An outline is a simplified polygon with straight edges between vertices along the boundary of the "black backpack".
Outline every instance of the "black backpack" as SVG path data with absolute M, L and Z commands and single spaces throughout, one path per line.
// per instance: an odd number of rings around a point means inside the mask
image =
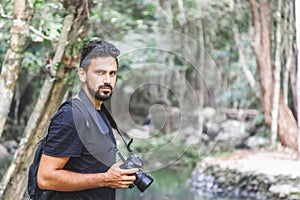
M 37 175 L 38 169 L 40 162 L 41 157 L 43 152 L 44 146 L 46 139 L 46 135 L 38 144 L 38 146 L 35 152 L 33 163 L 30 165 L 28 175 L 28 181 L 27 192 L 29 196 L 30 200 L 44 200 L 53 199 L 53 195 L 55 194 L 55 191 L 49 190 L 43 190 L 38 187 L 37 180 Z M 71 100 L 68 100 L 61 105 L 58 110 L 62 108 L 65 104 L 70 104 L 72 103 Z
M 37 182 L 37 174 L 39 165 L 43 150 L 46 137 L 44 137 L 39 143 L 35 153 L 34 160 L 29 169 L 28 180 L 28 185 L 27 189 L 30 200 L 44 200 L 51 199 L 51 195 L 52 197 L 54 195 L 54 191 L 46 190 L 42 190 L 38 187 Z

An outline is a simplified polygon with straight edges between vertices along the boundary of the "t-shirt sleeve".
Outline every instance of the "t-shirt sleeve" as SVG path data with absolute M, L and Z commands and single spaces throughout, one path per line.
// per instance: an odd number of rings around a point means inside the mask
M 77 132 L 74 127 L 75 127 L 73 119 L 72 109 L 71 106 L 65 106 L 59 110 L 52 119 L 48 131 L 48 135 L 47 135 L 43 153 L 50 156 L 65 157 L 80 157 L 83 147 L 83 145 L 79 137 Z

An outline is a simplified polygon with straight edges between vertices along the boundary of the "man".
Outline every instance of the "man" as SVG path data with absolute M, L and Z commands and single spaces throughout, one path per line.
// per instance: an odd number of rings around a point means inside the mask
M 139 169 L 120 169 L 119 167 L 122 163 L 115 163 L 115 139 L 112 132 L 111 127 L 101 110 L 102 102 L 111 98 L 116 81 L 116 76 L 118 69 L 118 62 L 117 57 L 120 51 L 113 45 L 104 41 L 94 40 L 84 45 L 81 54 L 80 67 L 78 73 L 79 78 L 82 83 L 81 90 L 77 97 L 84 107 L 81 111 L 83 115 L 74 114 L 75 104 L 63 104 L 56 114 L 51 120 L 46 141 L 37 176 L 39 188 L 45 190 L 54 190 L 55 192 L 53 199 L 65 200 L 69 199 L 100 200 L 111 200 L 115 199 L 115 188 L 128 188 L 135 180 L 135 174 Z

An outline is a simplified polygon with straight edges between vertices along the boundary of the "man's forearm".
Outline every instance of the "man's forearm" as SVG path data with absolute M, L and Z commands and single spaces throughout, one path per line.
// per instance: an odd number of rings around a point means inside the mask
M 41 189 L 53 190 L 60 191 L 76 191 L 94 188 L 107 186 L 106 183 L 106 174 L 104 173 L 90 174 L 83 174 L 60 169 L 61 170 L 56 170 L 53 172 L 38 176 L 38 184 Z

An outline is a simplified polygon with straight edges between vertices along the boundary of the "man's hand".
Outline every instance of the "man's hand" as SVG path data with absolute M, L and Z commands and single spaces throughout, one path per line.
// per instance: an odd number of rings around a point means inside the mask
M 135 180 L 136 178 L 134 174 L 140 170 L 136 168 L 130 169 L 121 169 L 120 167 L 123 163 L 121 162 L 119 162 L 115 164 L 106 172 L 105 185 L 106 185 L 113 188 L 128 188 Z

